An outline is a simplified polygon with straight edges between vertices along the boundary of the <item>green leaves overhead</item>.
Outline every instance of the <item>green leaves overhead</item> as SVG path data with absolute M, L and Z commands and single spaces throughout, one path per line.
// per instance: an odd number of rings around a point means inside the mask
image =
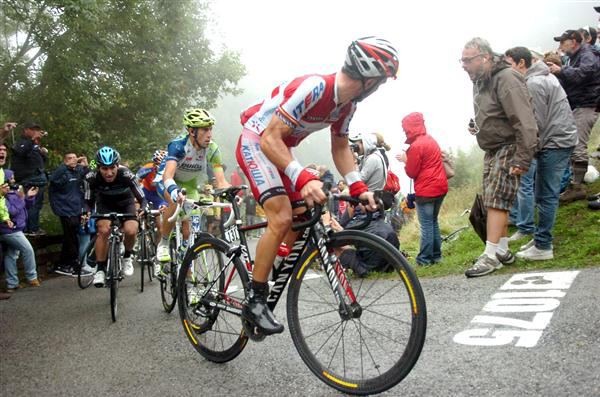
M 115 145 L 124 157 L 139 163 L 156 148 L 165 145 L 173 134 L 180 129 L 183 110 L 190 105 L 212 108 L 220 96 L 237 92 L 237 83 L 245 72 L 237 54 L 225 49 L 216 49 L 206 36 L 210 21 L 206 12 L 208 5 L 199 1 L 137 0 L 95 0 L 41 1 L 3 0 L 0 5 L 0 86 L 3 96 L 0 114 L 21 123 L 30 119 L 38 120 L 49 132 L 47 146 L 59 156 L 67 149 L 90 154 L 101 144 Z

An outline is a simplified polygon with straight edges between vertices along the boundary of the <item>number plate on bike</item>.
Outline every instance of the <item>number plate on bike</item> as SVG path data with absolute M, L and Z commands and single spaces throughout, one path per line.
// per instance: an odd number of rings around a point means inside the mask
M 239 234 L 236 226 L 234 225 L 225 230 L 224 234 L 225 238 L 225 240 L 229 243 L 231 243 L 237 240 L 239 240 Z
M 192 215 L 191 217 L 190 215 L 191 224 L 191 228 L 193 233 L 198 233 L 202 231 L 201 224 L 201 216 L 199 215 Z

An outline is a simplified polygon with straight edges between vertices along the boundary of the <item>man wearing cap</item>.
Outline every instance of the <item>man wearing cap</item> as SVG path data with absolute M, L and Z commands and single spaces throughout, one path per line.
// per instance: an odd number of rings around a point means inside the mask
M 39 189 L 34 205 L 28 209 L 28 218 L 25 233 L 34 234 L 40 234 L 39 219 L 40 212 L 43 205 L 43 194 L 48 181 L 45 172 L 45 163 L 47 159 L 48 150 L 40 145 L 41 138 L 47 134 L 37 122 L 27 122 L 24 127 L 23 136 L 12 146 L 12 160 L 11 167 L 14 171 L 14 177 L 17 183 L 22 184 L 27 192 L 30 187 L 38 187 Z
M 549 71 L 557 76 L 567 95 L 576 122 L 578 133 L 578 142 L 571 156 L 571 161 L 573 172 L 573 176 L 570 186 L 560 196 L 560 203 L 566 203 L 586 198 L 586 192 L 582 184 L 588 165 L 588 157 L 587 148 L 591 130 L 598 117 L 598 106 L 600 106 L 600 52 L 594 47 L 583 43 L 583 36 L 577 30 L 568 30 L 553 39 L 561 43 L 559 49 L 569 57 L 568 62 L 562 67 L 553 63 L 548 63 Z

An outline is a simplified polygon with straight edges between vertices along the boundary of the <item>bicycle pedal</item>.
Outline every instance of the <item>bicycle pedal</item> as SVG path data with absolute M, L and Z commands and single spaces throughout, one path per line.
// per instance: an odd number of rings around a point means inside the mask
M 266 338 L 266 334 L 262 333 L 254 324 L 247 320 L 242 319 L 242 324 L 244 331 L 244 332 L 248 337 L 250 339 L 256 342 L 261 342 Z

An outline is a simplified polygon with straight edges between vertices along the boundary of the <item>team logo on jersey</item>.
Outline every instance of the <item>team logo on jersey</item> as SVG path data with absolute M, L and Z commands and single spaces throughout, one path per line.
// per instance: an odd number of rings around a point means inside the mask
M 256 163 L 253 157 L 254 157 L 250 147 L 246 144 L 242 144 L 241 149 L 242 154 L 245 163 L 250 173 L 255 184 L 259 186 L 266 182 L 260 172 L 259 167 Z
M 314 87 L 312 91 L 307 94 L 303 101 L 296 106 L 292 112 L 295 119 L 298 120 L 302 117 L 305 111 L 310 107 L 312 103 L 316 103 L 323 96 L 325 85 L 323 81 L 321 81 L 318 86 Z

